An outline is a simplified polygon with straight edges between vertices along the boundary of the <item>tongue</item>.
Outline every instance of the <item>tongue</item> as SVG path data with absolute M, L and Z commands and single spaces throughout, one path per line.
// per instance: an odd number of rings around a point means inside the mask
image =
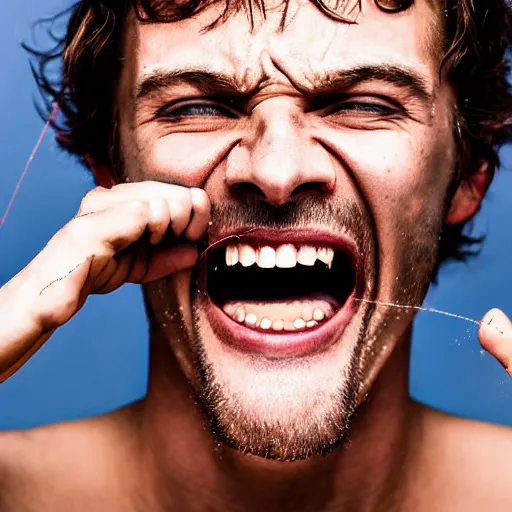
M 306 299 L 301 300 L 264 302 L 244 301 L 228 301 L 223 307 L 224 312 L 236 321 L 250 327 L 266 330 L 283 331 L 295 331 L 314 327 L 333 316 L 337 307 L 330 301 L 322 299 Z

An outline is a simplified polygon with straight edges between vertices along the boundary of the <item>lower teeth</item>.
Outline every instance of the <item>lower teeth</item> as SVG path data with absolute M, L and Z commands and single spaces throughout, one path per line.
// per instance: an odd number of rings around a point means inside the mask
M 239 323 L 251 328 L 256 328 L 267 331 L 297 331 L 310 329 L 315 327 L 329 319 L 334 313 L 333 306 L 325 300 L 309 300 L 305 301 L 295 301 L 291 303 L 274 303 L 262 304 L 234 302 L 224 304 L 223 309 L 226 314 Z

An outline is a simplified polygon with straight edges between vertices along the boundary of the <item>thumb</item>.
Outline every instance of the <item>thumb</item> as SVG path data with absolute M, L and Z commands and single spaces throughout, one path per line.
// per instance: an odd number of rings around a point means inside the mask
M 508 374 L 512 377 L 512 324 L 508 317 L 499 309 L 491 309 L 482 319 L 478 333 L 479 340 L 483 348 L 493 355 L 503 366 L 506 370 Z

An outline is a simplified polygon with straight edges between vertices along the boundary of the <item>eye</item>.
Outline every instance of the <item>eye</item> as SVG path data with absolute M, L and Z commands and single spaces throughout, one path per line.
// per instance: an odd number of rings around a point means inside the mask
M 157 118 L 174 121 L 178 121 L 185 118 L 196 117 L 222 117 L 237 118 L 238 116 L 235 111 L 227 106 L 209 102 L 196 102 L 194 103 L 190 102 L 186 103 L 180 102 L 172 105 L 168 105 L 159 110 L 157 114 Z
M 323 102 L 322 114 L 325 116 L 338 115 L 352 115 L 372 117 L 395 117 L 406 113 L 404 108 L 394 101 L 380 98 L 381 97 L 345 97 L 339 101 L 335 102 L 331 99 Z
M 389 13 L 396 13 L 407 10 L 412 4 L 414 0 L 375 0 L 376 5 L 383 11 Z
M 347 99 L 332 106 L 325 109 L 325 115 L 350 114 L 386 117 L 396 116 L 404 113 L 403 109 L 397 105 L 366 100 L 361 100 Z

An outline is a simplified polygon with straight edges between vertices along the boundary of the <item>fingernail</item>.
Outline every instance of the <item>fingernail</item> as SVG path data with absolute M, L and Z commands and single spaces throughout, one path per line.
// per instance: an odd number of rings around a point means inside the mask
M 501 311 L 497 309 L 493 309 L 487 314 L 486 314 L 482 320 L 482 327 L 491 333 L 495 333 L 504 334 L 512 329 L 512 325 L 510 321 L 506 315 Z

